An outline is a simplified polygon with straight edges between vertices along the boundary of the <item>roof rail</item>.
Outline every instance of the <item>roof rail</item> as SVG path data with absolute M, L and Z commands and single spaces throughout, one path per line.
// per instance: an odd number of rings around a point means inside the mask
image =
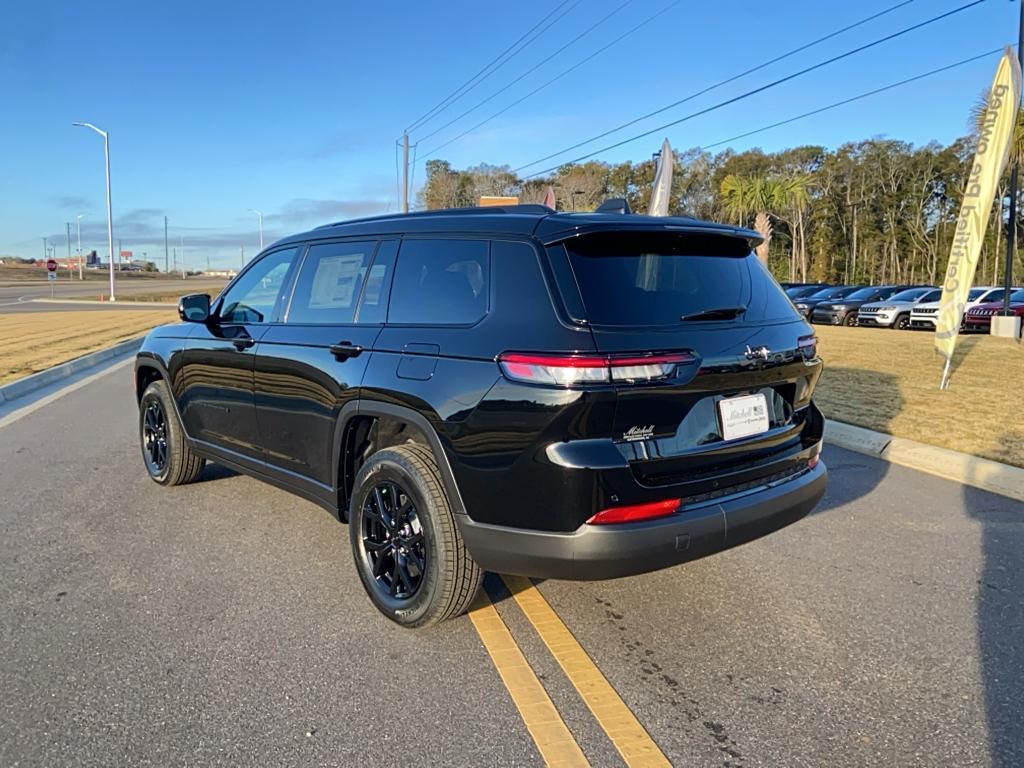
M 520 204 L 516 205 L 494 206 L 479 206 L 459 208 L 436 209 L 412 212 L 405 214 L 386 214 L 378 216 L 344 220 L 318 226 L 314 229 L 323 229 L 350 223 L 370 221 L 387 220 L 410 217 L 451 216 L 487 214 L 524 214 L 545 215 L 554 214 L 556 211 L 541 204 Z

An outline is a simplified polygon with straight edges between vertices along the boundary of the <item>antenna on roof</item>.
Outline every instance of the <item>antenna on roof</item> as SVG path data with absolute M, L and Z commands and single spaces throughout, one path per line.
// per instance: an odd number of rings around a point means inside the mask
M 624 198 L 609 198 L 600 205 L 596 210 L 597 213 L 631 214 L 632 212 L 627 200 Z

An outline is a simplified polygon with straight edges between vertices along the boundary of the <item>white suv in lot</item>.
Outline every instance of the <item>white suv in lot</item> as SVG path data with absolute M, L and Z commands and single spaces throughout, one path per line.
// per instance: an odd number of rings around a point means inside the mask
M 917 287 L 904 290 L 895 294 L 888 299 L 876 302 L 865 304 L 860 308 L 858 316 L 858 325 L 869 326 L 885 327 L 903 330 L 909 327 L 912 310 L 917 306 L 926 302 L 937 302 L 941 297 L 941 290 L 933 287 Z
M 911 311 L 910 318 L 910 328 L 919 329 L 935 330 L 937 317 L 940 306 L 939 300 L 918 303 Z M 980 286 L 971 289 L 968 294 L 965 311 L 981 303 L 1002 300 L 1006 290 L 1002 287 Z M 938 295 L 941 299 L 941 289 Z

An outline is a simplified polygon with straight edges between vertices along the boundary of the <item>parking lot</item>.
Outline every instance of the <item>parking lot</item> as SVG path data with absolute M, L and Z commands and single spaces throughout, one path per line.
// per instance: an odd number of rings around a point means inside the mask
M 400 630 L 374 611 L 357 583 L 344 529 L 319 508 L 253 480 L 210 465 L 197 485 L 168 490 L 151 483 L 140 466 L 128 369 L 123 366 L 0 429 L 0 587 L 5 610 L 0 618 L 4 658 L 0 673 L 0 761 L 1 765 L 423 765 L 542 764 L 540 755 L 469 617 L 422 632 Z M 828 447 L 832 486 L 813 516 L 768 538 L 684 567 L 611 582 L 543 582 L 537 587 L 665 755 L 676 765 L 1019 765 L 1023 763 L 1024 580 L 1018 563 L 1024 542 L 1024 511 L 1019 503 Z M 623 764 L 611 741 L 499 578 L 487 581 L 491 599 L 587 759 L 594 765 Z

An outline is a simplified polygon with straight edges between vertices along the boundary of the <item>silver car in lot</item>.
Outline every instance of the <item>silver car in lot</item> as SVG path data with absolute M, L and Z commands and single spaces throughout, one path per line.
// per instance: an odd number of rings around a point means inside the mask
M 934 300 L 922 301 L 915 305 L 911 312 L 910 323 L 910 328 L 917 329 L 935 330 L 937 318 L 940 307 L 941 292 L 940 297 Z M 970 288 L 965 305 L 965 312 L 977 305 L 983 303 L 1002 300 L 1006 290 L 1000 287 L 984 286 Z
M 871 326 L 892 328 L 902 330 L 909 328 L 911 320 L 911 312 L 918 304 L 939 301 L 941 297 L 941 289 L 933 287 L 916 287 L 904 290 L 893 295 L 886 300 L 865 304 L 860 308 L 858 316 L 858 324 L 862 326 Z

